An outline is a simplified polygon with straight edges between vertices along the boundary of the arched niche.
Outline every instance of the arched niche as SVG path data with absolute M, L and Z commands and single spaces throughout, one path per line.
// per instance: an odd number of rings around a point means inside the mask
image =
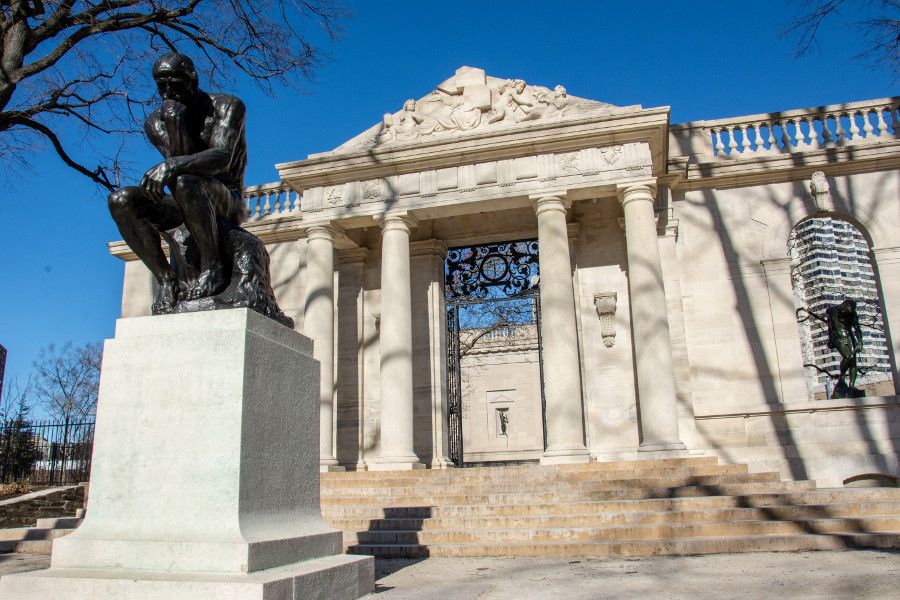
M 800 220 L 789 231 L 784 250 L 789 260 L 791 280 L 807 387 L 811 399 L 829 398 L 840 373 L 840 355 L 828 342 L 827 310 L 849 298 L 856 303 L 863 334 L 863 348 L 857 360 L 860 372 L 855 387 L 864 389 L 867 395 L 894 395 L 890 350 L 884 323 L 883 307 L 877 270 L 872 261 L 872 239 L 859 224 L 845 215 L 824 211 Z

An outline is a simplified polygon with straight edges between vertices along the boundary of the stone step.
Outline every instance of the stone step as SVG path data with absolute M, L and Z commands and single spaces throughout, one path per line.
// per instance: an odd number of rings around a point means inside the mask
M 346 546 L 365 545 L 385 545 L 389 544 L 408 545 L 422 544 L 430 546 L 437 544 L 459 543 L 470 544 L 572 542 L 659 540 L 690 538 L 760 536 L 799 534 L 900 533 L 900 517 L 870 517 L 851 519 L 815 519 L 795 521 L 752 521 L 599 527 L 510 528 L 504 529 L 404 531 L 363 531 L 356 533 L 344 532 L 344 542 Z
M 508 473 L 498 468 L 454 469 L 435 471 L 436 474 L 418 479 L 402 476 L 403 472 L 385 472 L 380 476 L 370 472 L 332 473 L 322 473 L 321 484 L 323 488 L 334 489 L 376 486 L 395 487 L 429 485 L 463 485 L 517 483 L 528 481 L 536 484 L 560 481 L 572 482 L 608 480 L 629 478 L 634 479 L 676 476 L 689 476 L 734 475 L 748 473 L 748 467 L 742 464 L 730 465 L 704 464 L 705 465 L 635 468 L 626 468 L 611 470 L 601 470 L 561 471 L 548 467 L 540 467 L 527 472 Z
M 696 496 L 656 498 L 613 499 L 601 501 L 536 502 L 519 504 L 470 504 L 421 506 L 359 505 L 341 506 L 323 504 L 323 514 L 327 519 L 350 518 L 380 519 L 385 518 L 426 518 L 431 517 L 450 518 L 512 516 L 529 516 L 620 513 L 624 512 L 677 511 L 716 508 L 766 507 L 792 505 L 839 505 L 864 502 L 900 502 L 900 488 L 838 488 L 834 489 L 818 489 L 786 494 L 770 494 L 764 493 L 724 496 Z
M 457 495 L 453 489 L 447 489 L 445 494 L 415 494 L 372 496 L 358 495 L 322 496 L 322 507 L 375 505 L 382 506 L 440 506 L 478 504 L 505 505 L 583 501 L 599 502 L 608 500 L 666 498 L 714 495 L 728 496 L 766 493 L 779 494 L 792 493 L 813 489 L 816 484 L 806 481 L 796 482 L 774 482 L 668 487 L 632 488 L 594 491 L 589 490 L 529 491 L 524 490 L 513 493 L 494 493 L 467 495 Z
M 566 542 L 506 544 L 502 543 L 409 545 L 381 545 L 363 544 L 350 546 L 349 552 L 356 554 L 366 554 L 382 558 L 421 557 L 511 557 L 580 558 L 634 557 L 664 555 L 686 555 L 719 553 L 830 550 L 842 550 L 852 548 L 868 548 L 891 549 L 900 548 L 900 535 L 855 533 L 822 535 L 809 534 L 698 538 L 686 538 L 670 540 L 636 540 L 624 542 Z
M 544 475 L 569 474 L 581 472 L 596 473 L 616 471 L 637 472 L 643 470 L 713 466 L 719 466 L 716 457 L 690 457 L 625 461 L 599 462 L 580 464 L 547 466 L 535 464 L 515 466 L 477 467 L 399 471 L 342 471 L 321 473 L 322 481 L 349 479 L 370 479 L 376 481 L 386 477 L 422 482 L 432 479 L 451 478 L 480 478 L 485 477 L 518 478 L 531 475 Z
M 41 518 L 37 519 L 36 526 L 38 528 L 53 529 L 73 529 L 79 526 L 84 518 L 77 516 L 75 517 L 63 517 Z
M 572 528 L 585 527 L 689 523 L 708 523 L 730 521 L 799 520 L 823 518 L 845 518 L 868 517 L 878 515 L 900 517 L 900 502 L 864 502 L 839 505 L 774 506 L 763 508 L 719 508 L 673 511 L 628 512 L 604 514 L 577 514 L 526 516 L 510 516 L 439 518 L 389 518 L 381 519 L 333 518 L 328 520 L 331 526 L 346 532 L 383 530 L 392 531 L 424 531 L 458 529 L 468 530 L 520 528 L 525 529 L 553 528 L 568 527 Z
M 716 487 L 726 484 L 781 482 L 779 474 L 771 472 L 696 476 L 692 475 L 672 476 L 649 479 L 635 478 L 600 480 L 588 480 L 579 482 L 557 481 L 551 483 L 555 492 L 578 492 L 610 490 L 632 488 L 669 488 L 693 486 L 705 486 Z M 431 496 L 444 494 L 449 486 L 427 483 L 416 486 L 402 486 L 396 487 L 388 485 L 365 487 L 360 486 L 339 488 L 325 487 L 321 489 L 323 500 L 330 498 L 350 495 L 355 496 L 404 496 L 411 497 L 420 495 Z M 465 484 L 453 485 L 452 490 L 455 495 L 476 495 L 506 493 L 518 493 L 534 485 L 531 481 L 519 481 L 499 484 L 495 483 Z
M 52 540 L 70 533 L 75 529 L 49 529 L 32 527 L 0 529 L 0 553 L 9 553 L 13 552 L 50 555 L 52 548 Z

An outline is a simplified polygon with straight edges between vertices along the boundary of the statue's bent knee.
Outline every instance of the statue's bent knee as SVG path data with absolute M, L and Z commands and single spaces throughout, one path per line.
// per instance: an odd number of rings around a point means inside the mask
M 132 186 L 128 186 L 116 190 L 110 193 L 108 197 L 108 203 L 111 213 L 115 215 L 133 210 L 138 188 Z

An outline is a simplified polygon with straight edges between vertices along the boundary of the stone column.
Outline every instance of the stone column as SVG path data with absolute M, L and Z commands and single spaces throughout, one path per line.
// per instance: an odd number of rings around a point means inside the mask
M 331 225 L 316 225 L 307 229 L 308 247 L 307 270 L 307 295 L 304 325 L 305 333 L 314 341 L 314 356 L 320 363 L 320 468 L 324 471 L 336 469 L 338 464 L 334 452 L 334 240 L 337 230 Z
M 584 441 L 583 403 L 578 348 L 574 293 L 566 219 L 567 201 L 555 196 L 546 196 L 535 200 L 535 210 L 538 221 L 541 337 L 547 432 L 546 449 L 541 459 L 541 464 L 589 463 L 590 457 Z
M 642 182 L 618 187 L 618 196 L 624 211 L 633 346 L 640 413 L 641 451 L 668 451 L 686 449 L 679 436 L 673 361 L 668 320 L 668 315 L 655 219 L 654 202 L 655 182 Z
M 369 470 L 407 470 L 425 467 L 414 453 L 413 437 L 412 317 L 411 312 L 410 251 L 410 231 L 416 224 L 416 220 L 409 214 L 388 214 L 380 220 L 383 233 L 381 271 L 381 311 L 379 340 L 380 356 L 381 448 L 381 453 L 374 463 L 369 464 Z

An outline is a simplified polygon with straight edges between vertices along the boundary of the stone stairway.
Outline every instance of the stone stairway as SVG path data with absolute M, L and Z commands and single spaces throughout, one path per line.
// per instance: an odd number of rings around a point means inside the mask
M 60 517 L 56 518 L 38 518 L 35 527 L 23 527 L 0 529 L 0 553 L 7 553 L 11 552 L 47 555 L 51 554 L 53 540 L 72 532 L 81 522 L 81 517 Z
M 457 469 L 443 471 L 322 473 L 322 511 L 329 524 L 344 531 L 344 543 L 349 552 L 386 557 L 462 556 L 615 557 L 736 552 L 817 550 L 859 547 L 900 548 L 900 488 L 816 489 L 814 482 L 780 481 L 778 473 L 748 473 L 746 465 L 719 465 L 713 456 L 548 467 L 534 466 Z

